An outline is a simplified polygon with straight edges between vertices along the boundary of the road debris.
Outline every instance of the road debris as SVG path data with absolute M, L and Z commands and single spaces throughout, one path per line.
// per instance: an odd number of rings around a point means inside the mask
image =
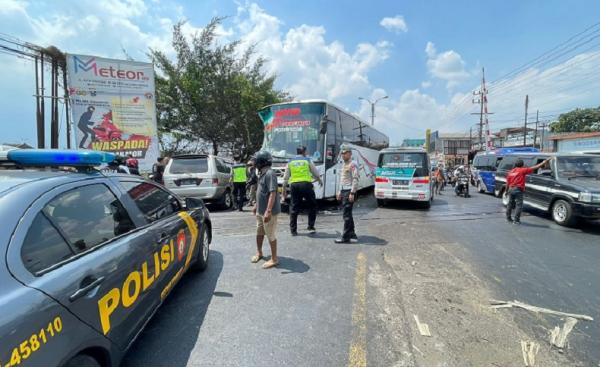
M 422 357 L 425 357 L 425 355 L 417 346 L 413 345 L 413 349 L 414 349 L 422 355 Z
M 535 359 L 540 347 L 538 343 L 530 341 L 525 341 L 521 340 L 522 353 L 525 367 L 530 367 L 535 366 Z
M 413 267 L 417 265 L 417 261 L 412 261 L 411 264 Z
M 563 349 L 566 347 L 567 342 L 567 338 L 569 334 L 572 330 L 578 321 L 577 319 L 568 316 L 562 328 L 558 326 L 555 327 L 550 336 L 550 343 L 558 348 Z
M 418 288 L 413 288 L 409 293 L 409 295 L 413 295 L 413 294 L 416 290 Z
M 423 336 L 431 337 L 432 336 L 430 332 L 428 324 L 420 322 L 418 317 L 417 315 L 413 315 L 420 333 Z
M 580 320 L 593 321 L 592 317 L 587 315 L 566 313 L 536 306 L 526 304 L 516 300 L 512 301 L 502 301 L 490 299 L 491 308 L 495 309 L 500 308 L 505 308 L 516 307 L 528 310 L 533 312 L 550 314 L 558 316 L 575 318 Z

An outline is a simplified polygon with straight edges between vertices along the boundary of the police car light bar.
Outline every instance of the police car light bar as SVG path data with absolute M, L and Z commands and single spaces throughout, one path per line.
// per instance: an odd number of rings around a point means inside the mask
M 114 161 L 115 154 L 106 152 L 96 151 L 57 150 L 39 149 L 17 149 L 8 151 L 6 155 L 8 160 L 24 166 L 96 166 Z

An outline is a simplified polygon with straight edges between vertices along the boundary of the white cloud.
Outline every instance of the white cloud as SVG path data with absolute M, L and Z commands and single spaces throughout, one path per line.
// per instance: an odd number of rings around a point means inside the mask
M 408 27 L 405 21 L 403 16 L 399 15 L 394 16 L 396 17 L 385 17 L 380 21 L 380 25 L 389 31 L 394 32 L 398 34 L 402 32 L 406 33 L 408 31 Z
M 236 20 L 238 29 L 244 46 L 256 45 L 257 51 L 269 61 L 267 67 L 270 72 L 279 75 L 279 84 L 299 99 L 324 98 L 332 100 L 345 96 L 352 96 L 367 92 L 370 88 L 368 73 L 375 67 L 388 58 L 391 45 L 389 42 L 367 43 L 358 44 L 353 52 L 347 51 L 342 43 L 335 41 L 327 42 L 325 28 L 321 26 L 312 26 L 304 24 L 289 29 L 285 34 L 282 30 L 283 23 L 277 18 L 267 13 L 256 4 L 239 6 Z
M 448 89 L 452 89 L 468 79 L 471 75 L 465 70 L 465 63 L 460 54 L 453 50 L 438 53 L 433 42 L 428 42 L 425 51 L 428 57 L 427 64 L 428 70 L 431 76 L 446 81 Z

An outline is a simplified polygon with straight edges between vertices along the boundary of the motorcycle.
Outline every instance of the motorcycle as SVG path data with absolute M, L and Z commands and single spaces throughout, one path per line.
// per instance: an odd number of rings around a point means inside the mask
M 470 197 L 469 192 L 469 183 L 470 179 L 468 175 L 464 174 L 460 175 L 456 178 L 455 192 L 457 196 L 462 196 L 466 198 Z

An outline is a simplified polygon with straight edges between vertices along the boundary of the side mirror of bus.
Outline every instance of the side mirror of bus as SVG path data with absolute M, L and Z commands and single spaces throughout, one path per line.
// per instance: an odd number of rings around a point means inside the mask
M 320 134 L 325 134 L 327 131 L 327 124 L 328 120 L 327 116 L 323 116 L 323 117 L 320 122 L 320 128 L 319 130 Z

